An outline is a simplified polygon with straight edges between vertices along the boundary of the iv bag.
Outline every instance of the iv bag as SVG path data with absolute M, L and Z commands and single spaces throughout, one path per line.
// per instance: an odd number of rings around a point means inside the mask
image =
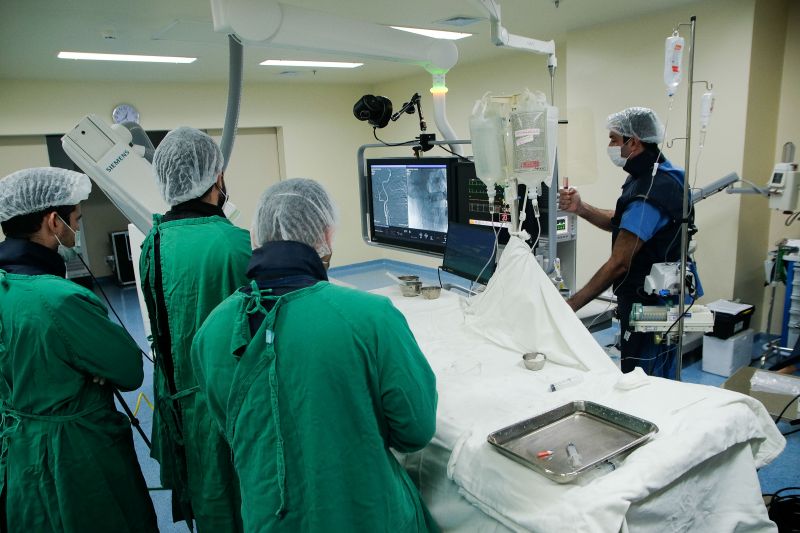
M 486 186 L 489 197 L 494 197 L 495 184 L 505 180 L 507 163 L 505 143 L 506 130 L 505 121 L 501 115 L 497 106 L 493 105 L 487 92 L 481 100 L 476 101 L 469 122 L 476 175 Z
M 664 81 L 667 87 L 667 95 L 672 98 L 682 78 L 682 56 L 684 48 L 684 39 L 675 32 L 666 39 L 665 46 Z
M 556 108 L 547 105 L 545 96 L 541 92 L 533 93 L 527 89 L 518 100 L 516 108 L 510 115 L 512 166 L 513 173 L 520 183 L 526 184 L 531 190 L 541 183 L 550 183 L 553 172 L 558 121 Z

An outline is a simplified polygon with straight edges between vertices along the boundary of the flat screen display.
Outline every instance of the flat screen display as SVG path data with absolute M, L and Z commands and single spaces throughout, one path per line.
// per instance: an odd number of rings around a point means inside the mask
M 451 222 L 448 229 L 442 270 L 483 284 L 487 283 L 494 272 L 496 259 L 495 248 L 495 234 L 492 229 L 481 226 Z
M 505 245 L 509 238 L 508 229 L 511 223 L 511 215 L 509 207 L 504 203 L 504 188 L 496 184 L 494 205 L 490 206 L 486 185 L 476 175 L 473 162 L 458 162 L 456 166 L 456 175 L 455 194 L 457 209 L 453 220 L 465 224 L 499 229 L 499 243 Z M 535 216 L 530 202 L 525 202 L 526 219 L 523 223 L 523 227 L 531 236 L 535 237 L 537 230 Z M 527 192 L 524 186 L 520 185 L 517 190 L 520 196 Z M 493 214 L 490 210 L 493 206 Z
M 453 192 L 455 158 L 385 158 L 367 160 L 368 205 L 369 213 L 369 238 L 374 242 L 441 254 L 444 250 L 450 216 L 450 196 Z

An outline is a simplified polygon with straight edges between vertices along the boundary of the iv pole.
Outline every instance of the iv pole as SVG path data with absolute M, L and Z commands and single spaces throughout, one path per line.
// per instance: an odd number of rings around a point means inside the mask
M 695 44 L 696 17 L 691 15 L 689 24 L 691 29 L 689 63 L 688 74 L 686 131 L 685 140 L 685 168 L 683 190 L 682 217 L 681 226 L 681 247 L 680 286 L 678 326 L 678 340 L 676 368 L 676 380 L 681 382 L 681 376 L 683 353 L 683 344 L 685 305 L 687 259 L 688 249 L 688 235 L 689 199 L 689 186 L 688 182 L 690 165 L 692 101 L 693 85 L 693 75 Z M 678 27 L 687 25 L 683 23 Z

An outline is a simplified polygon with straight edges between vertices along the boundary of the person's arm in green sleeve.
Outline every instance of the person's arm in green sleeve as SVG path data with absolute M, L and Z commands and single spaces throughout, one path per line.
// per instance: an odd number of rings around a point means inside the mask
M 211 379 L 217 380 L 223 379 L 213 367 L 213 349 L 209 349 L 207 338 L 210 332 L 218 331 L 214 328 L 214 319 L 209 317 L 193 339 L 191 350 L 191 360 L 196 379 L 212 418 L 223 435 L 225 426 L 225 405 L 217 393 L 217 383 L 210 383 Z M 226 374 L 230 372 L 225 372 L 227 379 L 233 379 Z M 227 368 L 218 370 L 230 370 Z M 232 375 L 232 368 L 230 374 Z
M 411 452 L 421 449 L 428 444 L 435 432 L 437 399 L 435 376 L 401 313 L 387 302 L 380 324 L 378 350 L 379 373 L 383 414 L 389 429 L 388 444 L 399 452 Z
M 53 319 L 65 343 L 69 348 L 76 368 L 90 375 L 105 379 L 121 390 L 128 391 L 137 389 L 143 382 L 143 362 L 140 348 L 123 328 L 111 321 L 108 317 L 106 308 L 97 300 L 86 294 L 74 293 L 62 297 L 53 310 Z

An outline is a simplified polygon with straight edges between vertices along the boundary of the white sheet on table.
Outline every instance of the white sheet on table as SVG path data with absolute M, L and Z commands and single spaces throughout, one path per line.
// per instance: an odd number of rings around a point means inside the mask
M 466 498 L 512 529 L 536 531 L 618 531 L 631 504 L 648 498 L 706 461 L 738 444 L 748 444 L 750 457 L 757 467 L 767 463 L 779 454 L 785 442 L 763 406 L 755 400 L 737 393 L 705 386 L 673 382 L 657 378 L 648 378 L 648 385 L 631 390 L 618 390 L 606 377 L 552 395 L 536 410 L 526 407 L 501 417 L 481 417 L 470 433 L 464 435 L 451 454 L 448 472 Z M 559 484 L 502 456 L 485 441 L 489 433 L 572 400 L 585 398 L 656 423 L 660 430 L 652 441 L 632 452 L 615 471 L 603 475 L 586 477 L 576 484 Z M 739 486 L 734 489 L 748 505 L 747 512 L 756 514 L 748 521 L 757 524 L 755 530 L 774 530 L 767 517 L 756 482 L 755 489 Z M 662 511 L 675 504 L 675 521 L 688 512 L 672 501 L 661 501 L 657 504 Z M 728 513 L 727 518 L 734 519 L 729 508 L 717 512 Z M 743 470 L 755 477 L 755 469 Z M 654 524 L 655 529 L 662 528 L 664 524 Z
M 502 254 L 495 273 L 489 282 L 484 292 L 469 299 L 465 314 L 467 324 L 483 336 L 500 346 L 520 353 L 541 352 L 552 362 L 585 370 L 619 371 L 565 301 L 533 256 L 529 247 L 519 238 L 511 237 Z

